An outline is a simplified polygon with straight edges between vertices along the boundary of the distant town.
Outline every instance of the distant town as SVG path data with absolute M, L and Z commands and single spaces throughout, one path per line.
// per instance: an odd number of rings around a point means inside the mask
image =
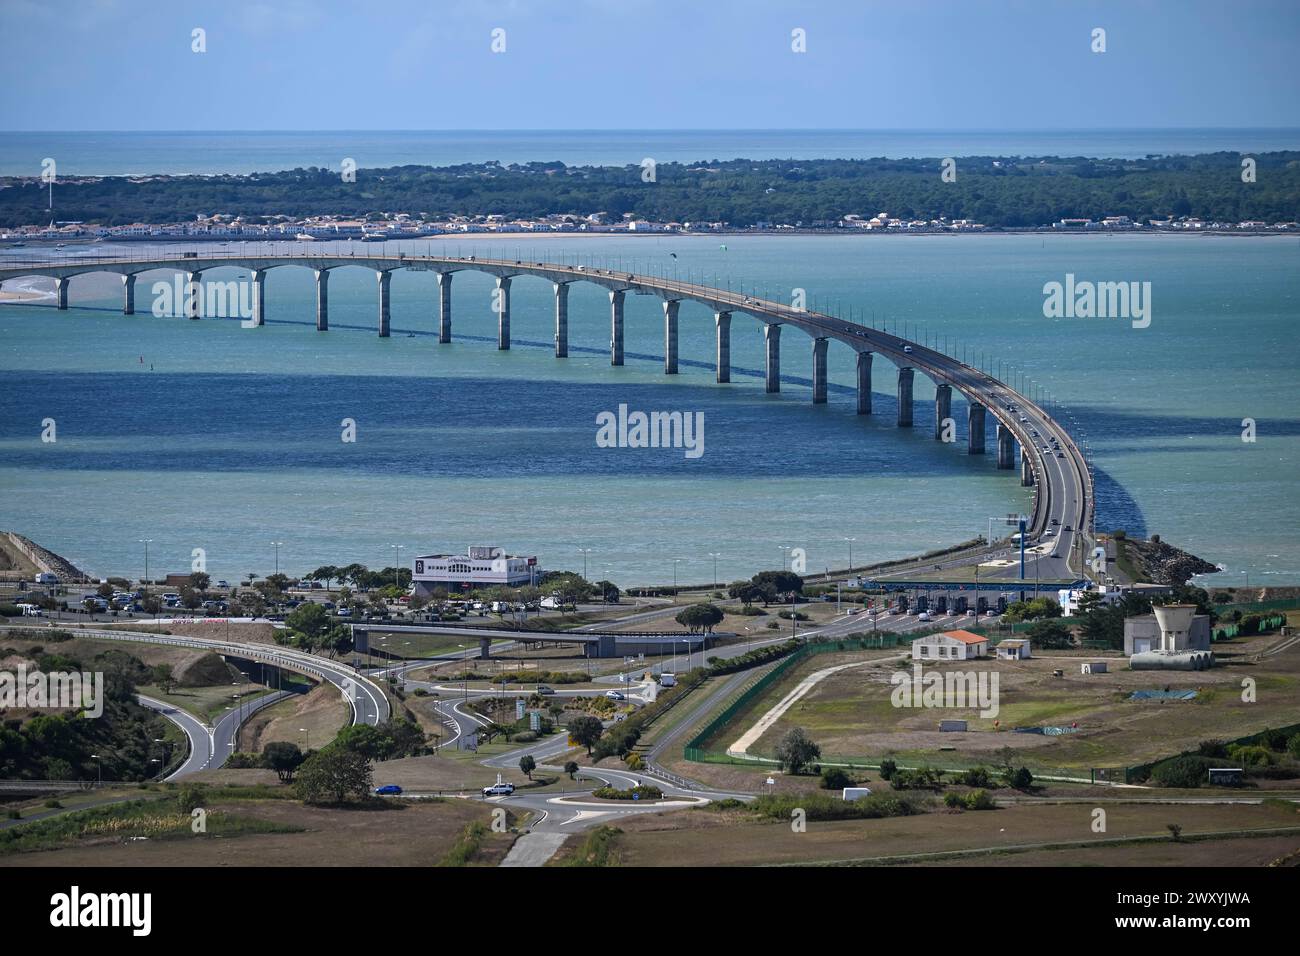
M 882 212 L 873 215 L 849 214 L 840 219 L 785 223 L 762 222 L 743 227 L 724 222 L 657 222 L 597 212 L 584 216 L 560 214 L 531 219 L 509 219 L 500 215 L 460 216 L 429 222 L 406 212 L 364 219 L 323 216 L 300 218 L 280 216 L 273 222 L 250 222 L 239 216 L 198 216 L 193 222 L 146 223 L 106 226 L 73 221 L 11 227 L 0 233 L 0 243 L 91 241 L 102 240 L 135 241 L 210 240 L 231 241 L 315 241 L 320 240 L 381 241 L 464 235 L 507 235 L 522 236 L 586 234 L 613 235 L 785 234 L 804 233 L 938 234 L 981 232 L 1020 233 L 1286 233 L 1300 231 L 1300 223 L 1251 220 L 1232 222 L 1185 217 L 1136 221 L 1120 214 L 1095 220 L 1086 218 L 1059 219 L 1048 226 L 1024 228 L 995 227 L 968 219 L 909 219 Z

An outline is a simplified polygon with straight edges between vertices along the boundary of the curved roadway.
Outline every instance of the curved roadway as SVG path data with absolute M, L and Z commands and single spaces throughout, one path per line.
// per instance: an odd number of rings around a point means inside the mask
M 134 260 L 126 258 L 67 259 L 43 262 L 32 261 L 0 266 L 0 283 L 13 278 L 38 275 L 63 279 L 94 272 L 109 272 L 127 277 L 159 268 L 199 273 L 226 266 L 252 271 L 295 265 L 322 271 L 356 265 L 383 274 L 399 269 L 439 272 L 478 271 L 501 278 L 535 276 L 557 284 L 587 281 L 616 292 L 651 294 L 667 300 L 690 300 L 719 312 L 748 314 L 766 324 L 791 325 L 814 338 L 836 339 L 858 352 L 878 352 L 898 367 L 917 368 L 938 384 L 947 384 L 984 407 L 1009 430 L 1026 453 L 1035 478 L 1034 506 L 1028 529 L 1035 538 L 1054 526 L 1059 529 L 1053 542 L 1031 557 L 1044 563 L 1039 572 L 1043 578 L 1070 577 L 1068 564 L 1076 535 L 1090 532 L 1094 508 L 1092 476 L 1082 453 L 1064 427 L 1033 401 L 991 376 L 948 355 L 899 336 L 822 313 L 798 309 L 777 302 L 675 279 L 579 265 L 468 256 L 330 255 L 305 253 L 266 255 L 192 253 Z M 1061 458 L 1053 449 L 1052 438 L 1060 444 Z

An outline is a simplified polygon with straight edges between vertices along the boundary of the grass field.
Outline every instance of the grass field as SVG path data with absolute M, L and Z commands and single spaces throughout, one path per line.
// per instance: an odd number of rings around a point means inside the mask
M 910 817 L 832 822 L 808 821 L 806 832 L 794 832 L 789 824 L 757 821 L 746 811 L 693 810 L 624 818 L 617 826 L 623 831 L 612 840 L 612 856 L 623 866 L 714 866 L 905 861 L 920 854 L 979 850 L 997 855 L 980 859 L 1001 865 L 1003 860 L 1018 860 L 1012 848 L 1042 844 L 1084 844 L 1088 860 L 1099 865 L 1153 865 L 1173 849 L 1206 865 L 1257 865 L 1300 850 L 1300 831 L 1278 837 L 1217 840 L 1211 843 L 1172 843 L 1167 824 L 1180 824 L 1184 841 L 1207 832 L 1300 828 L 1300 813 L 1295 806 L 1254 806 L 1106 804 L 1106 833 L 1092 832 L 1093 806 L 1083 803 L 1007 807 L 990 811 L 955 813 L 938 811 Z M 1078 849 L 1036 850 L 1038 861 L 1054 866 L 1085 863 Z M 1120 838 L 1150 838 L 1153 842 L 1090 848 L 1085 845 Z M 572 855 L 581 844 L 581 837 L 572 837 L 562 852 Z
M 71 840 L 62 848 L 0 855 L 0 866 L 326 866 L 434 866 L 463 841 L 466 826 L 476 823 L 491 824 L 491 807 L 481 803 L 458 800 L 401 803 L 389 800 L 370 808 L 342 809 L 310 807 L 293 800 L 264 800 L 224 798 L 214 802 L 217 811 L 238 824 L 237 838 L 221 838 L 210 830 L 208 835 L 190 835 L 186 816 L 184 832 L 166 838 L 124 842 L 121 832 L 94 832 Z M 487 832 L 480 841 L 469 865 L 496 865 L 513 844 L 514 834 Z
M 891 701 L 891 673 L 912 668 L 899 654 L 881 655 L 870 652 L 821 655 L 799 664 L 712 740 L 711 747 L 723 750 L 808 675 L 836 664 L 877 658 L 875 663 L 830 674 L 799 700 L 750 747 L 750 753 L 770 756 L 781 736 L 793 726 L 803 727 L 821 747 L 824 759 L 892 756 L 902 762 L 970 764 L 988 761 L 1005 746 L 1015 749 L 1030 768 L 1058 768 L 1082 772 L 1092 767 L 1132 766 L 1190 749 L 1206 738 L 1228 740 L 1300 721 L 1300 647 L 1257 662 L 1253 656 L 1277 638 L 1265 637 L 1218 643 L 1214 648 L 1222 666 L 1203 672 L 1137 672 L 1127 670 L 1123 658 L 1111 658 L 1112 673 L 1086 676 L 1079 672 L 1080 656 L 1044 654 L 1029 661 L 955 662 L 935 668 L 995 672 L 1000 683 L 998 716 L 982 718 L 976 708 L 898 708 Z M 1135 689 L 1196 689 L 1198 696 L 1191 701 L 1129 700 Z M 1010 732 L 1014 727 L 1074 725 L 1078 732 L 1055 736 Z M 967 719 L 967 733 L 939 733 L 940 719 Z M 1241 684 L 1246 676 L 1256 681 L 1257 700 L 1243 702 Z

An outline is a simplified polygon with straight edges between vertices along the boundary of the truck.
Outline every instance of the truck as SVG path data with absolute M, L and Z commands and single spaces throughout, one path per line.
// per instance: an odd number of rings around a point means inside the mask
M 675 674 L 666 672 L 660 674 L 659 684 L 663 687 L 673 687 L 677 684 Z

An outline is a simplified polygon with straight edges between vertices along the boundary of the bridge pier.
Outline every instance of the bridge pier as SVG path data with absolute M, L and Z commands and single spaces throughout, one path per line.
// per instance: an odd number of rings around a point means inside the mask
M 947 384 L 941 384 L 936 387 L 935 416 L 935 440 L 943 441 L 944 424 L 946 420 L 951 418 L 952 387 Z
M 58 310 L 66 310 L 68 307 L 68 286 L 70 281 L 70 277 L 55 277 L 55 286 L 57 306 Z
M 827 354 L 828 340 L 824 336 L 813 339 L 813 393 L 812 400 L 814 404 L 823 404 L 827 402 Z
M 765 393 L 780 393 L 780 341 L 781 323 L 767 323 L 764 328 L 766 351 Z
M 719 311 L 715 313 L 715 320 L 717 339 L 716 366 L 716 382 L 720 384 L 730 382 L 730 334 L 731 312 Z
M 678 374 L 678 320 L 680 300 L 665 300 L 663 304 L 665 319 L 665 374 Z
M 564 358 L 568 357 L 568 301 L 569 283 L 555 283 L 555 358 Z
M 624 304 L 625 292 L 613 289 L 609 294 L 611 306 L 611 333 L 610 348 L 611 366 L 624 366 Z
M 490 659 L 491 638 L 480 638 L 479 645 L 479 658 L 485 660 Z
M 202 302 L 201 271 L 186 272 L 186 300 L 185 305 L 187 318 L 194 320 L 200 319 Z
M 509 302 L 511 278 L 507 276 L 497 277 L 494 303 L 498 313 L 498 350 L 510 350 L 510 306 Z
M 135 286 L 136 276 L 132 274 L 122 276 L 123 284 L 123 315 L 133 315 L 135 312 Z
M 1022 446 L 1021 453 L 1021 485 L 1027 487 L 1034 486 L 1034 476 L 1030 457 L 1027 451 Z
M 378 333 L 380 337 L 390 337 L 390 291 L 391 271 L 378 270 L 376 274 L 379 288 L 379 322 Z
M 451 330 L 452 326 L 451 288 L 453 273 L 449 272 L 440 272 L 438 276 L 439 300 L 439 344 L 449 344 L 452 340 Z
M 863 415 L 872 414 L 872 369 L 873 353 L 869 351 L 860 351 L 857 355 L 857 414 Z
M 977 402 L 971 402 L 968 407 L 968 455 L 981 455 L 985 453 L 985 406 Z
M 914 369 L 910 367 L 903 367 L 898 369 L 897 397 L 897 427 L 913 427 L 913 395 Z
M 316 327 L 318 331 L 327 331 L 329 327 L 328 316 L 328 288 L 329 270 L 325 269 L 315 270 L 316 290 Z M 258 276 L 255 280 L 260 289 L 262 279 Z M 263 324 L 259 311 L 258 325 Z
M 1008 470 L 1014 468 L 1014 438 L 1010 429 L 1000 421 L 997 426 L 997 469 Z

